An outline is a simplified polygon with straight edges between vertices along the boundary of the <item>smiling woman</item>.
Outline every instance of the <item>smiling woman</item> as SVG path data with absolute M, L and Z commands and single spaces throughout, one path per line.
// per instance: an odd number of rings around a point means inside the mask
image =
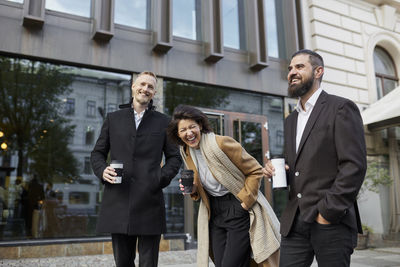
M 197 265 L 202 266 L 208 265 L 209 249 L 213 255 L 213 260 L 216 266 L 236 266 L 240 267 L 249 266 L 249 262 L 253 261 L 262 266 L 278 266 L 279 244 L 280 237 L 278 232 L 279 222 L 276 216 L 268 202 L 259 190 L 263 175 L 259 163 L 239 143 L 229 136 L 214 135 L 206 114 L 198 109 L 185 105 L 179 105 L 174 111 L 172 119 L 167 130 L 167 134 L 170 140 L 180 145 L 181 155 L 187 169 L 192 170 L 194 174 L 194 183 L 193 190 L 190 194 L 193 200 L 201 200 L 198 215 L 198 242 Z M 184 192 L 184 188 L 181 183 L 179 188 Z M 228 258 L 223 255 L 230 255 Z M 249 257 L 253 254 L 254 258 Z
M 90 17 L 91 0 L 52 0 L 50 1 L 46 1 L 45 8 L 49 10 L 52 10 L 71 14 L 86 17 Z

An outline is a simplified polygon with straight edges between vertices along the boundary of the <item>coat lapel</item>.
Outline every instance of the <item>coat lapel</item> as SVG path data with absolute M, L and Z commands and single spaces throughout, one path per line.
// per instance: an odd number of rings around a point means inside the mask
M 145 126 L 142 125 L 146 124 L 146 122 L 148 119 L 153 113 L 153 111 L 148 109 L 147 109 L 144 114 L 142 119 L 137 129 L 137 131 L 141 131 L 139 130 Z M 136 125 L 136 123 L 134 118 L 134 122 Z M 136 130 L 136 126 L 135 124 L 135 128 Z
M 132 125 L 134 126 L 129 128 L 132 128 L 133 134 L 133 136 L 136 136 L 136 126 L 134 112 L 133 108 L 129 108 L 129 124 L 127 125 Z
M 287 154 L 289 158 L 288 162 L 293 163 L 296 157 L 295 158 L 296 152 L 296 139 L 297 127 L 298 113 L 296 110 L 295 113 L 291 119 L 292 121 L 293 119 L 293 123 L 289 123 L 289 127 L 290 127 L 288 132 L 289 132 L 288 140 L 290 140 L 288 147 L 288 154 Z
M 306 141 L 322 110 L 323 109 L 327 94 L 323 91 L 322 91 L 311 113 L 304 130 L 299 146 L 296 156 L 295 162 L 296 162 Z M 297 122 L 294 127 L 297 128 Z M 295 141 L 296 136 L 295 134 L 294 139 Z

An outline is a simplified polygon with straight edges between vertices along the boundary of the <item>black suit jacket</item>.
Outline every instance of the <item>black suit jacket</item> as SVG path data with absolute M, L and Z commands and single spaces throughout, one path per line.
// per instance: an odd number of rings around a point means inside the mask
M 281 235 L 287 236 L 292 226 L 297 210 L 301 219 L 310 223 L 314 222 L 319 212 L 324 218 L 332 223 L 343 223 L 362 233 L 360 219 L 356 202 L 356 198 L 363 181 L 366 170 L 366 150 L 362 120 L 357 106 L 350 100 L 336 96 L 330 95 L 322 91 L 314 107 L 305 127 L 297 153 L 296 152 L 296 137 L 298 112 L 296 110 L 285 119 L 285 155 L 286 163 L 290 166 L 287 174 L 289 187 L 289 201 L 281 217 Z
M 168 186 L 171 180 L 177 173 L 181 164 L 181 159 L 177 146 L 167 142 L 166 129 L 170 120 L 166 115 L 152 110 L 146 111 L 137 130 L 135 126 L 134 113 L 133 108 L 127 108 L 108 114 L 102 127 L 100 135 L 91 154 L 91 162 L 95 174 L 104 184 L 104 192 L 96 230 L 100 232 L 145 235 L 164 233 L 166 229 L 164 200 L 162 188 Z M 103 181 L 102 176 L 107 165 L 106 160 L 109 151 L 111 160 L 122 160 L 124 165 L 122 184 L 112 184 Z M 161 164 L 163 153 L 165 157 L 165 165 L 161 168 Z

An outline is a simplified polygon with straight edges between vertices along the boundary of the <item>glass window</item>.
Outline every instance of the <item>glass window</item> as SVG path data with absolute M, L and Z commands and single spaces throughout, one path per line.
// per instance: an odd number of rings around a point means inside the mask
M 25 1 L 23 0 L 7 0 L 11 2 L 22 3 Z
M 244 18 L 244 0 L 222 0 L 222 12 L 223 28 L 223 32 L 224 46 L 232 48 L 244 50 L 246 49 L 245 38 L 245 33 L 244 29 L 245 25 Z
M 95 117 L 96 115 L 96 102 L 94 101 L 89 100 L 88 102 L 87 100 L 87 116 L 90 117 Z
M 171 115 L 175 107 L 182 103 L 197 107 L 222 111 L 211 115 L 212 125 L 220 125 L 224 120 L 217 115 L 223 111 L 234 112 L 244 112 L 248 114 L 264 115 L 268 118 L 269 140 L 269 149 L 271 154 L 283 154 L 283 99 L 280 97 L 271 96 L 263 94 L 213 86 L 192 83 L 179 81 L 164 80 L 164 90 L 165 104 L 164 109 L 165 113 Z M 177 177 L 172 180 L 171 185 L 164 189 L 165 200 L 167 211 L 167 232 L 184 231 L 182 211 L 184 207 L 184 202 L 179 191 L 179 178 Z M 248 129 L 248 135 L 246 140 L 249 150 L 254 149 L 258 150 L 260 135 L 256 134 L 260 130 L 260 126 L 255 124 L 242 122 L 242 130 Z M 276 208 L 277 215 L 280 215 L 287 197 L 274 193 L 274 208 Z M 228 132 L 225 128 L 224 135 Z M 196 224 L 197 218 L 194 219 Z M 215 127 L 221 129 L 223 127 Z M 257 158 L 261 161 L 260 157 Z
M 83 173 L 86 174 L 92 174 L 92 170 L 90 161 L 90 157 L 85 157 L 84 160 L 84 168 Z
M 69 204 L 89 204 L 89 192 L 70 192 L 69 195 Z
M 200 2 L 197 0 L 173 0 L 173 35 L 186 38 L 195 40 L 200 38 L 200 22 L 198 17 L 201 17 L 197 14 L 200 10 Z
M 3 56 L 0 55 L 0 68 L 2 72 L 0 90 L 4 96 L 0 98 L 0 130 L 3 134 L 0 138 L 0 142 L 6 141 L 8 146 L 0 155 L 0 241 L 51 238 L 88 237 L 97 235 L 95 229 L 99 208 L 98 196 L 102 189 L 101 181 L 90 171 L 89 159 L 93 145 L 84 146 L 87 123 L 87 115 L 85 105 L 88 100 L 96 99 L 97 103 L 103 103 L 105 111 L 107 100 L 118 105 L 129 102 L 131 94 L 129 83 L 130 75 L 52 64 L 44 62 Z M 92 129 L 89 143 L 94 143 L 100 133 L 93 130 L 102 128 L 103 119 L 100 115 L 89 119 Z M 65 99 L 75 99 L 77 103 L 74 116 L 65 116 Z M 78 137 L 74 143 L 70 142 L 75 130 Z M 82 175 L 82 171 L 89 174 Z
M 86 129 L 85 140 L 85 144 L 88 145 L 93 145 L 94 143 L 94 130 L 92 126 L 87 126 Z
M 267 24 L 267 39 L 268 56 L 279 58 L 278 41 L 277 19 L 276 18 L 276 9 L 275 0 L 265 0 L 264 5 L 265 10 L 264 11 L 266 18 L 265 20 Z
M 115 0 L 115 23 L 143 29 L 149 29 L 150 7 L 150 0 Z
M 113 103 L 109 103 L 107 106 L 107 113 L 109 113 L 113 112 L 117 110 L 117 105 Z
M 90 17 L 91 11 L 91 0 L 51 0 L 49 1 L 45 1 L 45 8 L 51 10 L 77 15 L 85 17 Z
M 374 50 L 374 64 L 375 70 L 378 99 L 382 98 L 384 96 L 390 92 L 398 86 L 398 79 L 396 71 L 395 65 L 390 55 L 381 47 L 377 46 Z
M 74 115 L 75 113 L 75 99 L 71 98 L 68 98 L 64 100 L 65 102 L 65 115 Z

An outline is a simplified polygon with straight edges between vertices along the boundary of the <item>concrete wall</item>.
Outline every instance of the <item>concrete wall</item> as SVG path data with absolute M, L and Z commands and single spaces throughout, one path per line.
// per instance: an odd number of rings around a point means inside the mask
M 268 58 L 269 66 L 259 71 L 254 71 L 249 68 L 250 52 L 224 48 L 223 58 L 216 63 L 208 63 L 204 61 L 204 51 L 205 43 L 177 37 L 173 37 L 172 43 L 173 47 L 165 54 L 156 53 L 152 50 L 153 34 L 152 30 L 143 30 L 116 24 L 114 28 L 114 34 L 109 42 L 99 42 L 92 39 L 93 19 L 48 10 L 44 11 L 44 23 L 42 29 L 32 29 L 22 25 L 24 12 L 23 5 L 5 0 L 0 0 L 0 33 L 2 37 L 0 43 L 0 52 L 83 66 L 129 73 L 152 69 L 159 76 L 248 90 L 284 96 L 287 92 L 286 74 L 287 70 L 287 60 Z M 296 38 L 292 38 L 287 47 L 296 47 Z M 292 27 L 288 28 L 288 34 L 296 29 Z

